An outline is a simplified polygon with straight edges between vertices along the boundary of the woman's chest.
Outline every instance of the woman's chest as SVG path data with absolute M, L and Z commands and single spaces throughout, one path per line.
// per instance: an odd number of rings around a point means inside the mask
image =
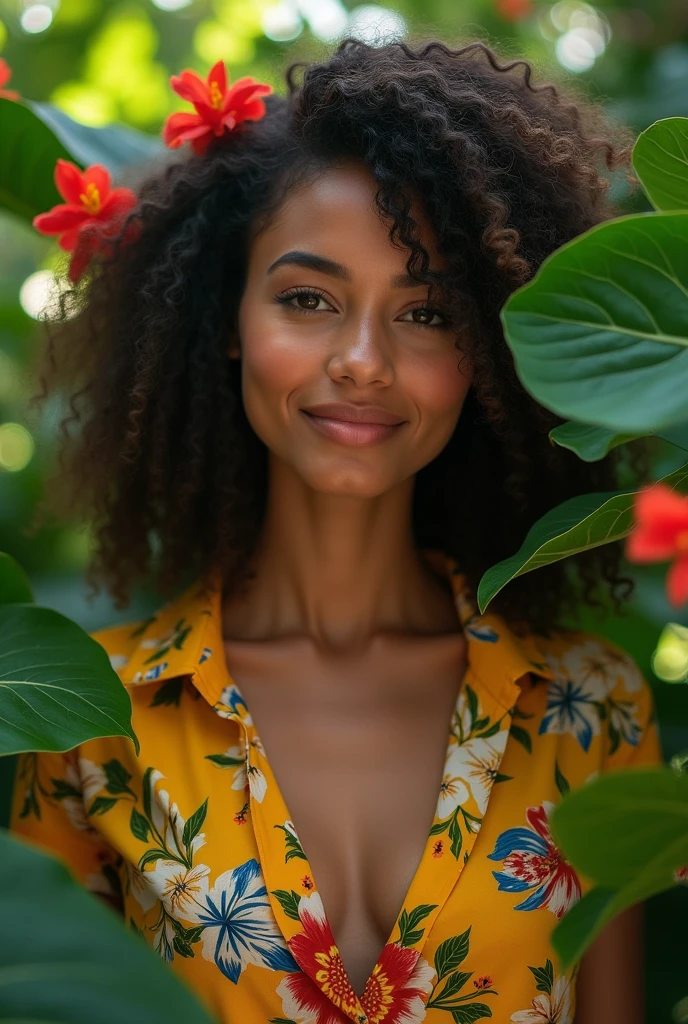
M 308 862 L 349 977 L 358 992 L 362 990 L 393 927 L 422 856 L 433 821 L 442 784 L 451 719 L 464 669 L 459 646 L 424 644 L 424 652 L 406 649 L 405 656 L 379 651 L 360 659 L 325 659 L 297 653 L 281 658 L 279 672 L 269 671 L 273 665 L 244 664 L 230 648 L 227 661 L 251 711 L 252 722 L 262 750 Z
M 283 749 L 281 778 L 270 748 L 235 692 L 225 694 L 217 713 L 186 686 L 179 705 L 154 704 L 156 694 L 138 692 L 133 723 L 141 742 L 141 757 L 123 756 L 115 739 L 91 745 L 81 772 L 90 783 L 89 797 L 106 797 L 108 808 L 92 817 L 92 825 L 121 853 L 126 919 L 226 1018 L 299 1020 L 313 1002 L 343 1006 L 341 1020 L 356 1019 L 347 1009 L 346 970 L 359 993 L 364 972 L 368 980 L 361 1003 L 371 1020 L 382 982 L 398 995 L 399 1009 L 420 999 L 427 1007 L 412 1020 L 452 1021 L 452 1009 L 509 1019 L 512 1012 L 527 1010 L 537 993 L 530 968 L 544 969 L 552 954 L 550 936 L 561 909 L 577 897 L 577 880 L 553 846 L 547 822 L 559 795 L 555 772 L 571 775 L 568 737 L 538 738 L 539 707 L 531 705 L 518 720 L 478 697 L 457 703 L 450 754 L 434 783 L 420 768 L 433 743 L 423 750 L 413 728 L 387 777 L 380 760 L 351 746 L 357 730 L 344 728 L 340 717 L 329 735 L 321 719 L 322 743 L 332 749 L 322 786 L 314 790 L 310 772 L 289 769 L 288 761 L 308 762 L 310 730 L 276 729 L 275 754 L 281 732 L 299 740 Z M 346 875 L 350 839 L 335 815 L 325 819 L 332 835 L 318 875 L 318 819 L 310 808 L 339 784 L 341 791 L 340 811 L 357 815 L 361 865 Z M 354 898 L 362 878 L 370 888 L 358 898 L 359 920 L 344 911 L 336 937 L 329 930 L 341 889 Z M 403 860 L 395 854 L 422 815 L 414 836 L 423 853 L 409 885 L 402 875 L 419 850 L 408 842 Z M 118 777 L 128 788 L 118 794 L 95 791 L 96 781 Z M 413 796 L 400 791 L 399 772 L 409 770 L 405 783 L 413 787 L 412 768 L 424 781 Z M 348 787 L 335 778 L 349 764 L 348 779 L 359 757 L 366 769 Z M 394 928 L 370 920 L 370 908 L 395 915 Z M 366 863 L 366 839 L 379 851 L 376 876 Z M 507 733 L 516 722 L 530 737 L 529 748 Z M 393 762 L 396 749 L 381 735 L 378 753 Z M 309 814 L 313 815 L 311 849 L 305 831 Z M 312 799 L 299 800 L 298 786 L 304 786 Z M 332 862 L 345 866 L 338 875 L 327 868 Z M 285 793 L 291 783 L 293 808 Z

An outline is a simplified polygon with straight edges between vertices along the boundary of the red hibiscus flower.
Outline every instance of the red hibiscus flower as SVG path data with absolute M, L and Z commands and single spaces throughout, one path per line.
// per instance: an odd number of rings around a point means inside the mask
M 111 188 L 109 171 L 101 165 L 95 163 L 82 172 L 76 165 L 58 157 L 54 178 L 59 193 L 67 201 L 35 217 L 32 224 L 41 234 L 58 236 L 58 244 L 64 251 L 73 252 L 69 273 L 70 280 L 74 283 L 79 279 L 96 251 L 109 252 L 108 240 L 118 235 L 124 217 L 138 202 L 134 192 L 127 188 Z M 136 233 L 131 224 L 130 238 Z
M 4 59 L 0 57 L 0 98 L 3 98 L 16 101 L 20 99 L 20 94 L 13 90 L 4 89 L 4 85 L 8 82 L 12 74 L 10 67 Z
M 636 526 L 627 539 L 626 556 L 630 561 L 643 562 L 674 560 L 667 574 L 666 581 L 667 596 L 670 604 L 675 607 L 682 605 L 688 598 L 688 499 L 677 494 L 667 485 L 660 482 L 643 488 L 636 496 L 634 510 Z
M 186 69 L 178 76 L 171 76 L 170 83 L 175 92 L 194 106 L 196 114 L 181 112 L 170 115 L 165 122 L 162 133 L 165 144 L 171 148 L 179 148 L 186 140 L 190 142 L 195 153 L 202 155 L 213 138 L 221 136 L 243 121 L 261 119 L 266 113 L 265 103 L 259 97 L 272 93 L 272 87 L 248 77 L 241 78 L 228 88 L 225 64 L 221 59 L 211 69 L 205 82 L 196 72 Z
M 320 896 L 315 893 L 300 899 L 298 913 L 304 931 L 288 940 L 288 946 L 303 973 L 289 973 L 276 989 L 282 999 L 284 1015 L 291 1019 L 301 1019 L 307 1013 L 312 1024 L 344 1024 L 357 1016 L 371 1024 L 413 1024 L 425 1018 L 425 1003 L 432 987 L 435 970 L 413 950 L 394 942 L 386 945 L 366 985 L 360 1004 L 352 988 L 326 918 Z

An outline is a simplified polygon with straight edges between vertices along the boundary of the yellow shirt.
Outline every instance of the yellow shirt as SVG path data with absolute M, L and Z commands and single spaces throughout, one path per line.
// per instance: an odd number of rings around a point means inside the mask
M 578 787 L 601 770 L 662 761 L 650 690 L 634 661 L 619 647 L 589 632 L 558 631 L 548 638 L 514 632 L 494 613 L 478 614 L 474 596 L 453 561 L 439 558 L 451 580 L 468 647 L 468 667 L 449 726 L 445 772 L 427 844 L 392 931 L 360 999 L 348 983 L 309 864 L 245 703 L 224 662 L 219 587 L 194 585 L 145 622 L 115 626 L 95 633 L 131 696 L 140 757 L 128 738 L 95 738 L 68 753 L 22 754 L 14 790 L 11 827 L 61 856 L 81 883 L 95 892 L 121 892 L 125 922 L 139 931 L 221 1021 L 237 1024 L 417 1024 L 465 1024 L 490 1016 L 499 1022 L 572 1024 L 575 972 L 562 973 L 550 939 L 557 920 L 588 887 L 556 849 L 547 823 L 552 810 L 568 787 Z

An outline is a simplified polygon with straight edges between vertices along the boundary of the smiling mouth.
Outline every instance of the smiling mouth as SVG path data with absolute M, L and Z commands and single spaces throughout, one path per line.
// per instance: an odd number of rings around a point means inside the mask
M 316 430 L 333 440 L 346 445 L 355 446 L 365 446 L 382 442 L 392 437 L 408 421 L 403 421 L 396 424 L 386 424 L 338 419 L 332 417 L 320 416 L 302 409 L 301 412 Z

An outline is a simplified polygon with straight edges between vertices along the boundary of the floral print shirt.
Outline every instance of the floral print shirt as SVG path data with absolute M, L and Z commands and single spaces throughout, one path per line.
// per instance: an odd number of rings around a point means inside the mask
M 468 648 L 468 666 L 448 729 L 444 776 L 426 846 L 394 926 L 361 995 L 353 991 L 334 940 L 312 870 L 244 700 L 223 659 L 220 585 L 196 583 L 148 620 L 111 627 L 91 634 L 103 645 L 131 697 L 140 756 L 126 737 L 95 738 L 68 752 L 20 755 L 10 827 L 60 855 L 84 887 L 118 897 L 124 918 L 187 983 L 218 1020 L 232 1024 L 466 1024 L 487 1017 L 524 1024 L 572 1024 L 575 1004 L 575 971 L 562 972 L 550 941 L 554 925 L 588 887 L 556 848 L 548 825 L 551 812 L 564 793 L 608 769 L 662 762 L 651 692 L 634 661 L 622 649 L 595 634 L 562 630 L 545 637 L 515 631 L 494 613 L 479 614 L 473 594 L 453 560 L 431 553 L 451 581 Z

